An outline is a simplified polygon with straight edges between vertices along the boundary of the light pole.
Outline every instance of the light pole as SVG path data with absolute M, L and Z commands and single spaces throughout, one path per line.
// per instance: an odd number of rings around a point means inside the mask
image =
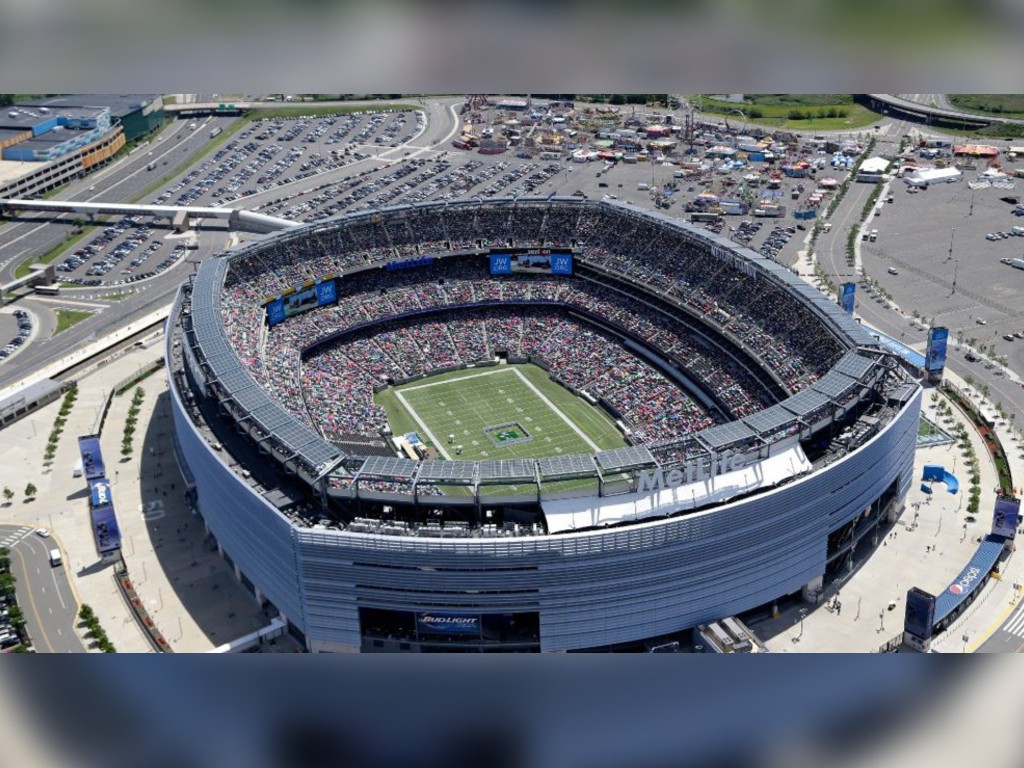
M 884 631 L 884 617 L 885 613 L 884 609 L 879 612 L 880 626 L 878 632 Z
M 965 631 L 962 636 L 963 648 L 963 653 L 966 653 L 966 648 L 969 638 L 969 634 Z
M 800 640 L 802 637 L 804 629 L 804 619 L 807 613 L 807 609 L 803 608 L 799 610 L 800 618 L 800 632 L 796 640 Z

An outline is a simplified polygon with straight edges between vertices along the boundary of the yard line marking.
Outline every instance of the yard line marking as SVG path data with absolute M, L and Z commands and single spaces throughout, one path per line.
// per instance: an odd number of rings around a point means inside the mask
M 448 379 L 441 381 L 409 387 L 403 387 L 402 392 L 409 392 L 421 389 L 449 384 L 462 381 L 509 372 L 515 369 L 501 368 L 500 369 L 475 373 L 470 375 Z
M 531 382 L 517 369 L 511 369 L 530 390 L 540 399 L 588 445 L 593 451 L 600 451 L 600 448 L 582 431 L 570 420 Z
M 396 390 L 395 395 L 415 421 L 429 438 L 442 456 L 447 460 L 452 460 L 451 457 L 444 448 L 442 443 L 438 439 L 426 425 L 415 410 L 408 402 L 400 391 Z

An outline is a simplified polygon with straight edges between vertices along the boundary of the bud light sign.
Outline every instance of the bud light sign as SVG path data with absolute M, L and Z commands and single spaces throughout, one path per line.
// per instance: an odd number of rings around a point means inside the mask
M 469 615 L 434 612 L 422 612 L 417 614 L 417 628 L 420 633 L 449 634 L 479 635 L 480 627 L 479 615 Z

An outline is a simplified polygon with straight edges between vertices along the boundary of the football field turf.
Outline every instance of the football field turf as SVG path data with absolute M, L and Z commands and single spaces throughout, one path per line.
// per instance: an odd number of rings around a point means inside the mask
M 443 458 L 472 460 L 487 459 L 535 458 L 593 452 L 627 445 L 621 434 L 603 410 L 584 401 L 550 380 L 542 369 L 531 365 L 504 365 L 477 369 L 468 369 L 439 375 L 384 391 L 375 398 L 386 410 L 395 435 L 416 431 L 423 442 L 436 447 Z

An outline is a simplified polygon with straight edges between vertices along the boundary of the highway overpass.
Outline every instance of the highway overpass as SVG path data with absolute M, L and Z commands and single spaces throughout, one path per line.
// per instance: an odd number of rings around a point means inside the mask
M 874 111 L 883 112 L 893 117 L 939 126 L 964 129 L 976 129 L 998 124 L 1011 124 L 1024 125 L 1024 119 L 969 113 L 910 101 L 893 94 L 859 94 L 855 97 Z
M 169 219 L 173 227 L 180 231 L 188 228 L 188 219 L 204 219 L 208 218 L 227 220 L 231 229 L 263 234 L 298 226 L 298 222 L 234 208 L 126 204 L 10 199 L 0 198 L 0 212 L 12 210 L 40 211 L 58 213 L 76 213 L 91 219 L 100 214 L 131 215 L 143 215 Z

